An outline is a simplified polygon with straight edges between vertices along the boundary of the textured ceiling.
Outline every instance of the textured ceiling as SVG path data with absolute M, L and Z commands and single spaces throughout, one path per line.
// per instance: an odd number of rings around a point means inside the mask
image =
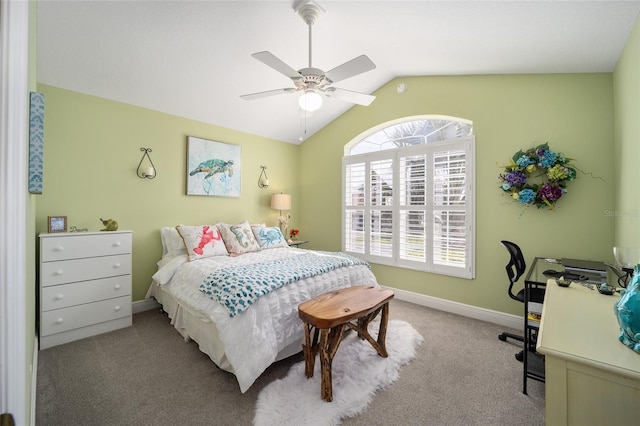
M 295 69 L 308 67 L 308 34 L 306 25 L 294 11 L 291 1 L 65 1 L 39 0 L 38 6 L 37 82 L 143 107 L 296 144 L 313 134 L 350 108 L 349 104 L 328 97 L 321 109 L 306 119 L 306 135 L 297 103 L 297 95 L 284 95 L 248 101 L 238 98 L 243 94 L 293 86 L 291 80 L 251 57 L 252 53 L 268 50 Z M 326 12 L 313 28 L 313 65 L 326 71 L 364 53 L 377 65 L 376 69 L 340 82 L 336 86 L 348 90 L 371 93 L 397 76 L 528 73 L 612 72 L 640 10 L 640 1 L 318 1 Z

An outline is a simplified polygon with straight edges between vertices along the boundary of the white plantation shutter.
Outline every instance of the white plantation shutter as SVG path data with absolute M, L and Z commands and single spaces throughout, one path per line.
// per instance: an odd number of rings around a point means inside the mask
M 474 136 L 469 136 L 452 140 L 418 144 L 363 154 L 348 155 L 343 158 L 344 196 L 343 250 L 372 262 L 468 278 L 473 278 L 475 274 L 474 238 L 475 234 Z
M 434 170 L 433 201 L 434 206 L 433 239 L 433 260 L 435 264 L 462 267 L 466 264 L 466 183 L 466 165 L 467 161 L 464 149 L 439 151 L 434 154 L 433 163 Z
M 365 254 L 364 234 L 365 198 L 365 163 L 361 162 L 347 165 L 345 170 L 344 199 L 345 208 L 344 225 L 345 232 L 344 247 L 344 251 L 360 254 Z
M 400 156 L 399 173 L 400 194 L 399 205 L 399 256 L 403 261 L 425 263 L 427 258 L 426 246 L 427 242 L 426 222 L 427 212 L 427 185 L 432 181 L 427 176 L 427 155 L 423 153 Z

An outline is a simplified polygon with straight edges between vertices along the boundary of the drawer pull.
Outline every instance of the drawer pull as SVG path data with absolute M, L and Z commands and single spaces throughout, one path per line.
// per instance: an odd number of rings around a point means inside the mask
M 64 294 L 59 294 L 56 296 L 56 300 L 62 300 L 64 296 L 62 295 Z
M 116 311 L 118 311 L 122 308 L 118 305 L 116 305 L 114 309 Z
M 55 273 L 55 275 L 59 276 L 63 275 L 64 271 L 62 270 L 57 270 Z
M 58 318 L 56 321 L 57 324 L 62 324 L 63 322 L 63 318 Z
M 117 290 L 121 288 L 121 286 L 122 285 L 118 284 L 116 285 L 115 286 L 116 291 Z
M 114 268 L 120 268 L 121 266 L 121 264 L 119 263 L 115 263 L 114 266 Z
M 120 247 L 121 245 L 122 244 L 118 241 L 119 242 L 116 242 L 112 245 L 115 247 Z
M 58 246 L 56 247 L 55 247 L 54 251 L 60 252 L 64 251 L 64 247 L 62 246 Z

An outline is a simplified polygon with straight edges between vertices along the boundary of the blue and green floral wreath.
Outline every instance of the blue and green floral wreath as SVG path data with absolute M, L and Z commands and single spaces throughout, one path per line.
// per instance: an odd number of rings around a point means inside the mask
M 524 151 L 520 150 L 513 155 L 510 165 L 503 166 L 504 172 L 500 174 L 501 189 L 515 200 L 525 205 L 534 205 L 540 208 L 547 207 L 553 211 L 554 205 L 567 191 L 566 187 L 567 183 L 575 179 L 577 174 L 576 169 L 568 165 L 573 159 L 567 157 L 562 153 L 551 151 L 547 143 Z M 539 178 L 539 183 L 534 182 Z

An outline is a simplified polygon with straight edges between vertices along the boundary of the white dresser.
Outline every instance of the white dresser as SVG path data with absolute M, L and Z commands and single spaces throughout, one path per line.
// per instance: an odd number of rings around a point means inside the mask
M 44 233 L 39 235 L 40 249 L 40 262 L 39 281 L 40 285 L 39 306 L 39 326 L 40 348 L 43 349 L 132 325 L 131 279 L 132 261 L 132 231 L 117 231 L 112 232 Z

